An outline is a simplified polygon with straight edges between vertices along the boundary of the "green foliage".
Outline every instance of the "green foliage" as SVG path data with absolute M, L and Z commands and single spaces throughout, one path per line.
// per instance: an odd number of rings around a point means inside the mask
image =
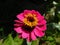
M 18 38 L 18 37 L 17 35 L 14 39 L 14 42 L 16 42 L 16 44 L 21 45 L 23 43 L 23 39 Z
M 0 40 L 0 45 L 2 45 L 2 43 L 3 39 Z
M 40 38 L 38 38 L 34 41 L 32 41 L 31 45 L 39 45 L 39 42 Z
M 48 36 L 47 39 L 47 41 L 54 41 L 54 38 L 52 36 Z
M 1 26 L 0 31 L 3 31 L 3 28 Z
M 5 39 L 3 43 L 2 42 L 1 40 L 0 45 L 21 45 L 23 41 L 23 39 L 20 39 L 16 36 L 13 40 L 13 37 L 11 35 L 10 33 L 6 39 Z
M 11 35 L 10 33 L 7 38 L 7 40 L 6 38 L 3 44 L 6 45 L 15 45 L 14 41 Z
M 54 28 L 57 28 L 60 32 L 60 24 L 56 23 L 53 23 Z M 59 23 L 60 23 L 60 22 L 59 21 Z
M 53 42 L 46 41 L 46 45 L 57 45 L 55 44 L 57 43 Z

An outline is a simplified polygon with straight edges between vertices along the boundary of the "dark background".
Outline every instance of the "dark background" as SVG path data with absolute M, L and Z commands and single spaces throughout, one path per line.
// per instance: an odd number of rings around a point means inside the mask
M 51 5 L 52 6 L 50 3 L 53 1 L 49 0 L 51 1 L 47 0 L 49 1 L 40 0 L 42 1 L 36 0 L 0 0 L 0 20 L 3 22 L 7 22 L 5 23 L 10 22 L 15 18 L 15 17 L 19 12 L 20 14 L 23 10 L 27 9 L 32 10 L 33 9 L 38 11 L 42 14 L 46 12 L 47 11 L 47 7 L 46 9 L 47 5 Z
M 50 9 L 53 5 L 51 4 L 52 0 L 46 0 L 48 1 L 40 0 L 0 0 L 0 26 L 4 27 L 4 34 L 5 32 L 7 36 L 8 33 L 12 33 L 10 32 L 12 31 L 14 26 L 13 26 L 15 18 L 16 20 L 16 15 L 20 13 L 24 10 L 26 9 L 33 10 L 31 9 L 36 10 L 38 11 L 42 14 L 46 13 L 47 9 L 48 11 L 48 5 Z

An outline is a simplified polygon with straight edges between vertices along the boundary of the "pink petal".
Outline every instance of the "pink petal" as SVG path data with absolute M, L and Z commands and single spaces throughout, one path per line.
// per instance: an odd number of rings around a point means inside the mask
M 32 10 L 32 14 L 35 14 L 38 20 L 40 20 L 44 19 L 44 15 L 43 17 L 38 11 Z
M 30 42 L 31 40 L 31 34 L 28 34 L 27 41 Z
M 17 15 L 17 18 L 21 21 L 23 21 L 24 17 L 23 13 L 21 13 Z
M 36 40 L 36 36 L 35 36 L 34 32 L 31 32 L 31 38 L 32 40 Z
M 14 26 L 20 26 L 20 24 L 14 24 Z
M 41 21 L 45 18 L 44 17 L 40 15 L 39 17 L 37 14 L 37 19 Z
M 22 24 L 16 24 L 18 23 L 14 24 L 15 27 L 20 27 L 24 25 Z
M 31 10 L 24 10 L 24 14 L 26 14 L 31 13 Z
M 47 29 L 46 26 L 47 25 L 42 25 L 44 26 L 36 26 L 36 30 L 37 29 L 41 31 L 45 31 Z
M 32 10 L 32 14 L 37 14 L 35 10 Z
M 44 26 L 40 27 L 40 30 L 45 31 L 47 29 L 46 25 L 42 25 Z
M 24 32 L 22 34 L 22 38 L 27 38 L 28 37 L 28 33 Z
M 38 30 L 38 29 L 35 28 L 34 31 L 35 35 L 39 37 L 43 37 L 44 35 L 44 33 L 43 32 Z
M 46 24 L 46 20 L 41 20 L 43 21 L 39 21 L 37 25 L 42 25 Z
M 38 21 L 39 20 L 40 20 L 44 19 L 44 15 L 43 17 L 38 11 L 36 13 Z
M 22 21 L 18 20 L 14 20 L 14 22 L 19 23 L 24 23 Z
M 37 12 L 37 16 L 41 16 L 39 17 L 44 18 L 37 10 L 36 14 Z
M 22 33 L 23 32 L 21 28 L 22 27 L 17 27 L 19 28 L 14 28 L 14 30 L 18 33 Z

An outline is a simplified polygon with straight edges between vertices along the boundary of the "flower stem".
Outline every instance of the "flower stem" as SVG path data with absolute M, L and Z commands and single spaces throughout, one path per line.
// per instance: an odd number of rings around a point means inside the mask
M 27 45 L 31 45 L 31 42 L 27 42 Z

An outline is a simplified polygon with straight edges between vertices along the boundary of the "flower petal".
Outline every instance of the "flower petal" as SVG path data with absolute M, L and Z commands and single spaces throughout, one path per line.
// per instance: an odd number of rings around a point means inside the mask
M 14 26 L 20 26 L 20 24 L 14 24 Z
M 37 29 L 41 31 L 45 31 L 47 29 L 46 26 L 47 25 L 42 25 L 44 26 L 36 26 Z
M 14 22 L 19 23 L 24 23 L 22 21 L 18 20 L 14 20 Z
M 31 10 L 24 10 L 24 14 L 26 14 L 31 13 Z
M 44 19 L 44 15 L 43 17 L 38 11 L 36 13 L 38 21 L 39 20 L 40 20 Z
M 46 20 L 41 20 L 43 21 L 39 21 L 37 25 L 42 25 L 46 24 Z
M 17 27 L 19 28 L 14 28 L 14 30 L 18 33 L 22 33 L 23 32 L 21 28 L 22 27 Z
M 28 42 L 32 41 L 31 40 L 31 34 L 29 32 L 27 39 Z
M 24 17 L 23 13 L 21 13 L 17 15 L 17 18 L 21 21 L 23 21 Z
M 27 38 L 28 37 L 28 33 L 24 32 L 22 34 L 22 38 Z
M 44 35 L 44 33 L 43 32 L 38 30 L 38 29 L 35 28 L 34 31 L 35 35 L 39 37 L 43 37 Z
M 22 24 L 16 24 L 18 23 L 14 24 L 15 27 L 20 27 L 24 25 Z
M 47 29 L 46 26 L 47 25 L 42 25 L 44 26 L 40 27 L 40 30 L 45 31 Z
M 31 38 L 32 40 L 36 40 L 36 36 L 35 36 L 34 32 L 31 32 Z

